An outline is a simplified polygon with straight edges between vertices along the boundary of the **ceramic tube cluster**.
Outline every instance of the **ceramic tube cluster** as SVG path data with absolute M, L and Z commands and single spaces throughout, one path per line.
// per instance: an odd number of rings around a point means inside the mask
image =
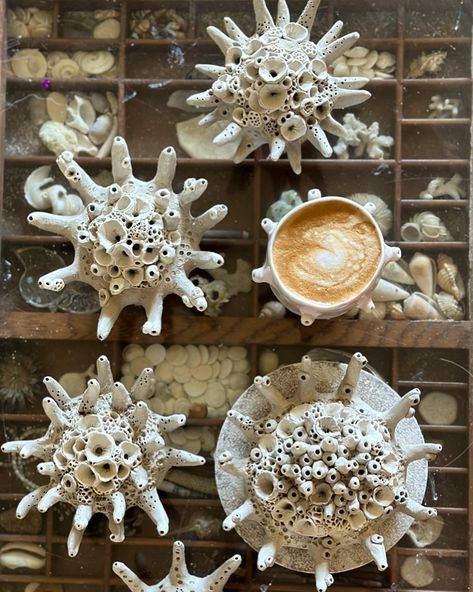
M 207 187 L 206 179 L 187 179 L 181 192 L 177 195 L 172 188 L 176 167 L 176 153 L 170 146 L 161 152 L 155 177 L 149 181 L 142 181 L 133 176 L 130 158 L 125 140 L 116 136 L 112 146 L 112 172 L 115 183 L 107 187 L 98 186 L 74 160 L 71 152 L 64 152 L 57 160 L 61 171 L 81 196 L 86 207 L 76 216 L 63 216 L 42 212 L 29 214 L 28 221 L 41 229 L 64 236 L 73 243 L 75 256 L 72 264 L 41 277 L 38 284 L 44 289 L 61 291 L 68 282 L 79 281 L 87 283 L 98 291 L 101 307 L 97 336 L 102 340 L 108 336 L 122 309 L 131 304 L 144 306 L 148 319 L 143 326 L 143 334 L 160 335 L 164 297 L 172 293 L 177 294 L 186 306 L 203 311 L 208 307 L 203 291 L 189 279 L 188 274 L 196 268 L 213 269 L 223 265 L 223 257 L 216 253 L 200 250 L 199 243 L 203 233 L 214 226 L 227 215 L 226 205 L 215 205 L 197 217 L 191 215 L 191 204 L 202 196 Z
M 201 578 L 193 575 L 189 573 L 187 567 L 185 559 L 185 549 L 184 544 L 180 541 L 176 541 L 173 546 L 172 564 L 168 575 L 158 583 L 149 587 L 141 581 L 127 566 L 119 562 L 113 563 L 113 570 L 122 580 L 129 589 L 133 592 L 211 592 L 222 592 L 229 578 L 238 568 L 241 563 L 241 555 L 235 555 L 226 561 L 209 575 Z
M 51 423 L 44 436 L 34 440 L 9 441 L 2 446 L 2 452 L 17 453 L 24 459 L 34 457 L 40 461 L 37 467 L 39 473 L 50 478 L 49 483 L 34 490 L 22 499 L 17 508 L 17 518 L 24 518 L 33 507 L 44 513 L 58 502 L 68 503 L 76 509 L 67 545 L 70 557 L 77 555 L 86 528 L 93 515 L 100 512 L 107 517 L 113 543 L 125 540 L 124 517 L 126 509 L 137 506 L 147 513 L 156 526 L 159 534 L 164 535 L 168 532 L 169 520 L 156 490 L 171 467 L 194 466 L 205 464 L 205 458 L 171 447 L 168 442 L 167 434 L 184 425 L 187 417 L 179 414 L 164 416 L 151 412 L 144 401 L 133 402 L 131 397 L 141 399 L 151 387 L 153 371 L 145 368 L 129 392 L 120 382 L 113 382 L 109 361 L 104 355 L 97 360 L 97 379 L 91 379 L 82 395 L 72 399 L 57 381 L 50 377 L 43 379 L 50 396 L 43 399 L 43 408 Z
M 224 530 L 229 530 L 245 521 L 257 522 L 265 533 L 258 555 L 257 566 L 262 571 L 276 563 L 286 547 L 307 550 L 314 561 L 317 592 L 324 592 L 333 582 L 329 564 L 336 553 L 348 553 L 353 543 L 363 544 L 381 571 L 387 568 L 386 550 L 379 526 L 393 513 L 400 512 L 417 519 L 424 519 L 437 515 L 434 509 L 424 507 L 411 497 L 406 484 L 407 467 L 415 460 L 432 459 L 442 450 L 439 444 L 419 444 L 402 447 L 396 436 L 396 427 L 403 418 L 412 416 L 421 394 L 418 389 L 413 389 L 384 412 L 378 412 L 356 396 L 357 384 L 367 359 L 357 352 L 352 358 L 336 391 L 329 396 L 316 393 L 315 365 L 308 356 L 304 356 L 297 370 L 297 396 L 290 401 L 272 382 L 271 376 L 255 377 L 254 386 L 270 406 L 270 412 L 256 420 L 235 410 L 228 411 L 228 417 L 245 435 L 249 443 L 249 457 L 237 458 L 228 450 L 220 454 L 218 461 L 221 469 L 235 477 L 234 489 L 246 491 L 246 500 L 229 514 L 223 523 Z
M 188 98 L 189 104 L 202 108 L 212 108 L 211 112 L 200 119 L 200 125 L 210 125 L 216 122 L 228 123 L 213 141 L 221 145 L 239 139 L 239 145 L 234 160 L 240 162 L 262 145 L 269 144 L 270 158 L 277 161 L 285 151 L 292 168 L 298 175 L 301 171 L 301 146 L 307 140 L 325 157 L 330 157 L 333 151 L 327 133 L 337 136 L 344 136 L 345 128 L 332 117 L 333 110 L 354 106 L 368 99 L 371 93 L 360 89 L 369 79 L 360 77 L 337 77 L 330 74 L 329 66 L 359 39 L 358 32 L 339 37 L 344 23 L 337 21 L 317 43 L 311 42 L 310 37 L 320 0 L 309 0 L 298 20 L 292 22 L 286 0 L 279 0 L 276 20 L 272 16 L 263 0 L 253 0 L 256 19 L 256 32 L 250 38 L 228 17 L 224 18 L 226 34 L 212 25 L 206 30 L 225 56 L 225 66 L 197 65 L 198 70 L 213 79 L 211 88 Z

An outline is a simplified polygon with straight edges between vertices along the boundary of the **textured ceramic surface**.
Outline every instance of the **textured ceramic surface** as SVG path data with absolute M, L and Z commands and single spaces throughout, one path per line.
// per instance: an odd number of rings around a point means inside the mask
M 39 228 L 64 236 L 72 242 L 75 252 L 74 263 L 39 278 L 39 286 L 48 290 L 61 291 L 67 283 L 77 280 L 87 283 L 97 290 L 102 308 L 98 324 L 97 337 L 102 340 L 108 336 L 122 309 L 131 304 L 144 306 L 148 318 L 143 327 L 144 334 L 160 335 L 164 297 L 172 293 L 177 294 L 188 307 L 203 311 L 208 307 L 203 291 L 192 283 L 187 275 L 196 267 L 212 269 L 223 265 L 223 256 L 212 252 L 200 250 L 199 243 L 203 233 L 214 226 L 227 215 L 226 205 L 216 205 L 197 217 L 191 215 L 191 204 L 203 194 L 207 187 L 206 179 L 186 179 L 182 193 L 174 193 L 172 186 L 176 168 L 176 153 L 170 146 L 161 152 L 155 177 L 146 183 L 133 176 L 130 158 L 125 140 L 116 136 L 112 148 L 112 172 L 115 183 L 107 187 L 98 186 L 74 160 L 71 152 L 64 152 L 57 161 L 61 171 L 81 196 L 87 207 L 76 216 L 61 216 L 40 212 L 28 215 L 28 221 Z
M 265 377 L 257 377 L 254 383 L 235 404 L 223 426 L 216 451 L 216 475 L 219 494 L 227 516 L 223 524 L 224 529 L 236 528 L 245 541 L 258 551 L 258 567 L 263 570 L 276 563 L 297 571 L 315 572 L 317 591 L 324 592 L 333 581 L 331 573 L 351 569 L 374 560 L 381 570 L 387 567 L 386 550 L 395 544 L 407 530 L 414 517 L 419 519 L 435 516 L 435 510 L 421 506 L 427 479 L 427 458 L 431 459 L 442 449 L 439 445 L 425 444 L 418 423 L 413 419 L 414 407 L 419 401 L 419 390 L 414 389 L 401 398 L 386 384 L 362 369 L 367 360 L 360 354 L 355 354 L 348 365 L 329 362 L 314 362 L 306 355 L 299 364 L 282 367 Z
M 164 416 L 151 412 L 145 402 L 133 403 L 131 396 L 146 393 L 151 386 L 152 370 L 145 368 L 129 392 L 119 381 L 114 383 L 108 359 L 104 355 L 97 360 L 97 379 L 89 380 L 87 388 L 82 395 L 71 399 L 62 386 L 51 377 L 45 377 L 44 382 L 50 396 L 43 399 L 43 408 L 51 423 L 45 434 L 37 439 L 7 442 L 2 447 L 2 452 L 19 453 L 22 458 L 34 457 L 40 461 L 37 466 L 38 472 L 50 478 L 49 484 L 37 488 L 23 498 L 17 508 L 17 518 L 23 518 L 35 507 L 42 513 L 61 501 L 76 508 L 67 544 L 70 557 L 77 555 L 86 527 L 94 514 L 103 513 L 108 519 L 112 542 L 122 542 L 125 536 L 124 517 L 126 509 L 137 506 L 144 510 L 155 524 L 160 535 L 168 533 L 169 519 L 155 488 L 164 480 L 169 469 L 176 466 L 192 466 L 204 464 L 205 458 L 169 446 L 167 434 L 185 424 L 186 415 Z
M 307 326 L 312 324 L 316 318 L 331 318 L 339 316 L 354 308 L 359 308 L 363 310 L 372 310 L 375 306 L 370 296 L 382 272 L 383 268 L 388 262 L 397 260 L 402 256 L 399 248 L 391 247 L 385 244 L 380 230 L 375 220 L 371 214 L 375 212 L 376 205 L 369 203 L 362 207 L 350 200 L 340 197 L 321 197 L 320 191 L 313 189 L 308 192 L 308 201 L 297 207 L 284 216 L 278 224 L 273 222 L 267 217 L 262 222 L 262 226 L 269 238 L 265 262 L 263 266 L 253 271 L 253 280 L 258 283 L 268 283 L 279 301 L 289 310 L 301 316 L 301 323 Z M 382 251 L 376 272 L 370 281 L 355 298 L 334 305 L 318 303 L 314 301 L 306 300 L 287 288 L 282 282 L 275 271 L 272 261 L 272 247 L 279 228 L 292 216 L 304 208 L 310 207 L 311 202 L 316 199 L 331 201 L 336 200 L 354 205 L 370 220 L 379 237 L 379 241 L 382 246 Z
M 279 0 L 276 19 L 271 15 L 264 0 L 253 0 L 256 19 L 256 31 L 250 38 L 228 17 L 224 19 L 226 34 L 213 26 L 208 27 L 207 32 L 225 56 L 225 66 L 197 65 L 197 69 L 214 80 L 210 89 L 189 98 L 188 103 L 199 107 L 212 108 L 212 112 L 201 119 L 200 125 L 210 125 L 218 121 L 226 122 L 226 127 L 213 140 L 219 146 L 239 139 L 239 145 L 234 158 L 235 162 L 240 162 L 256 149 L 265 144 L 269 144 L 271 160 L 278 160 L 285 151 L 295 173 L 301 173 L 301 146 L 307 140 L 325 157 L 332 156 L 332 148 L 326 133 L 338 136 L 344 135 L 344 127 L 333 118 L 332 111 L 356 105 L 368 99 L 371 93 L 359 89 L 368 82 L 368 78 L 347 76 L 337 77 L 330 74 L 330 65 L 359 39 L 358 33 L 351 33 L 339 38 L 343 25 L 340 20 L 316 43 L 309 40 L 320 0 L 309 0 L 297 21 L 292 21 L 286 0 Z
M 113 570 L 123 581 L 132 592 L 222 592 L 226 583 L 230 577 L 238 568 L 241 562 L 241 556 L 235 555 L 226 561 L 212 573 L 202 578 L 192 575 L 188 571 L 185 559 L 185 549 L 184 544 L 180 541 L 176 541 L 173 546 L 173 553 L 172 562 L 169 574 L 160 582 L 152 586 L 147 586 L 129 569 L 122 563 L 116 561 L 113 565 Z

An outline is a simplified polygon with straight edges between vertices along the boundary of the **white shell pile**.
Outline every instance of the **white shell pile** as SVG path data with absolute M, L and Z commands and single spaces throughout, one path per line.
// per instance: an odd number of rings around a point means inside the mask
M 450 241 L 454 239 L 445 224 L 440 217 L 430 211 L 423 211 L 415 214 L 405 223 L 401 227 L 400 232 L 402 240 L 410 242 L 429 241 L 439 242 L 444 241 Z
M 101 39 L 117 39 L 120 35 L 121 30 L 120 19 L 120 14 L 118 10 L 110 9 L 94 10 L 94 18 L 97 23 L 93 31 L 93 37 Z
M 429 118 L 436 119 L 440 119 L 445 118 L 449 119 L 458 117 L 462 106 L 462 100 L 455 98 L 452 99 L 448 98 L 444 98 L 439 95 L 433 95 L 427 109 Z
M 121 542 L 125 539 L 124 516 L 127 509 L 136 506 L 148 514 L 162 537 L 169 531 L 169 519 L 156 490 L 172 467 L 198 466 L 206 463 L 204 458 L 173 447 L 168 440 L 168 434 L 185 424 L 186 415 L 163 416 L 152 412 L 143 401 L 133 402 L 130 395 L 138 395 L 136 399 L 144 399 L 152 378 L 150 369 L 143 370 L 129 393 L 123 384 L 114 381 L 108 359 L 102 355 L 97 361 L 97 380 L 91 379 L 82 396 L 73 398 L 51 377 L 45 377 L 44 383 L 49 393 L 43 400 L 43 408 L 51 423 L 42 436 L 36 439 L 12 441 L 2 444 L 2 451 L 37 460 L 37 471 L 49 478 L 49 482 L 38 487 L 22 498 L 17 507 L 17 518 L 22 519 L 34 508 L 43 513 L 61 501 L 70 505 L 76 510 L 67 543 L 69 556 L 73 557 L 78 553 L 84 533 L 93 515 L 99 512 L 107 516 L 112 542 Z
M 29 79 L 46 77 L 61 79 L 66 79 L 78 77 L 103 77 L 109 78 L 117 76 L 116 58 L 115 54 L 109 50 L 87 51 L 77 51 L 71 54 L 61 51 L 45 52 L 35 49 L 19 49 L 14 53 L 9 62 L 12 71 L 17 77 Z
M 396 57 L 392 53 L 385 51 L 370 50 L 361 46 L 357 46 L 348 50 L 333 62 L 333 75 L 337 77 L 340 76 L 360 76 L 371 79 L 386 79 L 393 78 L 396 67 Z
M 410 63 L 408 73 L 408 78 L 420 78 L 426 75 L 434 75 L 438 73 L 444 65 L 448 52 L 445 50 L 436 50 L 429 53 L 422 52 L 422 54 L 416 58 Z
M 113 140 L 117 132 L 117 102 L 116 95 L 108 91 L 104 94 L 96 92 L 89 93 L 71 92 L 65 94 L 58 92 L 51 92 L 45 97 L 35 97 L 30 103 L 30 115 L 33 123 L 40 125 L 39 136 L 44 145 L 57 156 L 66 151 L 76 155 L 84 154 L 101 158 L 109 156 Z
M 137 344 L 130 344 L 123 350 L 122 381 L 125 386 L 131 385 L 144 368 L 151 367 L 154 372 L 154 390 L 151 389 L 147 403 L 152 410 L 159 413 L 184 413 L 192 417 L 203 417 L 218 418 L 223 417 L 240 395 L 250 384 L 250 366 L 247 349 L 239 346 L 174 345 L 166 347 L 160 344 L 154 344 L 144 348 Z
M 380 135 L 379 123 L 375 121 L 369 127 L 352 113 L 347 113 L 343 119 L 343 126 L 345 130 L 345 135 L 339 138 L 333 149 L 337 157 L 341 159 L 350 159 L 350 148 L 354 148 L 353 155 L 356 158 L 361 158 L 366 155 L 369 159 L 383 159 L 389 156 L 390 150 L 394 144 L 394 138 L 386 135 Z
M 457 265 L 452 257 L 441 252 L 435 260 L 424 253 L 416 252 L 410 260 L 409 264 L 404 260 L 388 263 L 383 270 L 381 278 L 372 295 L 375 306 L 374 310 L 368 312 L 360 311 L 360 319 L 379 319 L 389 318 L 397 320 L 462 320 L 465 315 L 464 299 L 465 295 L 465 287 Z
M 55 180 L 54 176 L 50 176 L 52 167 L 48 165 L 44 165 L 33 170 L 27 178 L 24 187 L 24 196 L 27 203 L 36 210 L 46 210 L 51 209 L 53 214 L 62 215 L 72 215 L 77 214 L 85 207 L 81 197 L 74 193 L 68 193 L 67 189 Z M 104 170 L 93 178 L 95 182 L 101 185 L 107 185 L 114 181 L 103 183 L 101 181 Z
M 33 7 L 16 7 L 12 9 L 8 8 L 6 17 L 7 27 L 7 33 L 8 37 L 17 37 L 26 38 L 30 37 L 37 38 L 46 38 L 51 36 L 52 32 L 52 11 L 48 10 L 43 10 Z
M 426 189 L 419 193 L 419 198 L 422 199 L 448 198 L 457 199 L 464 199 L 466 196 L 466 190 L 462 187 L 463 177 L 458 173 L 456 173 L 448 180 L 442 177 L 435 178 L 430 181 Z

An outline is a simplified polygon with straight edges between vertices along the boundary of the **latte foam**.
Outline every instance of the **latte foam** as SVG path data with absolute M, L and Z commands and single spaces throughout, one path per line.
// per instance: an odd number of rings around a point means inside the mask
M 320 200 L 312 203 L 294 214 L 278 229 L 272 247 L 272 255 L 274 268 L 282 283 L 286 288 L 304 299 L 325 304 L 340 304 L 358 295 L 375 276 L 382 253 L 382 245 L 376 229 L 367 216 L 352 204 L 338 201 L 328 201 Z

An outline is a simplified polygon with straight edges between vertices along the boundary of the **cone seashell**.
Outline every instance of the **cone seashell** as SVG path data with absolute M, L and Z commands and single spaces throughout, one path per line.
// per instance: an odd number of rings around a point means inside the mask
M 435 306 L 435 302 L 430 297 L 423 293 L 419 292 L 413 292 L 404 302 L 404 313 L 407 318 L 415 320 L 438 320 L 443 318 Z
M 11 67 L 15 75 L 22 78 L 41 78 L 45 76 L 47 72 L 47 61 L 41 52 L 36 49 L 20 49 L 12 57 L 10 63 L 11 63 Z
M 437 282 L 440 288 L 454 296 L 458 301 L 465 297 L 465 288 L 463 280 L 458 270 L 458 267 L 450 256 L 442 253 L 438 255 L 437 260 L 438 269 Z
M 415 282 L 409 272 L 409 267 L 405 260 L 401 259 L 398 261 L 394 261 L 388 262 L 382 271 L 381 276 L 384 279 L 389 281 L 405 285 L 415 285 Z
M 444 317 L 449 320 L 459 321 L 465 319 L 465 311 L 463 303 L 459 302 L 453 295 L 447 292 L 442 291 L 439 293 L 434 295 L 434 300 L 438 308 Z
M 410 273 L 421 292 L 432 298 L 435 292 L 437 281 L 437 268 L 434 260 L 424 254 L 416 252 L 409 263 L 409 269 Z
M 409 296 L 409 292 L 408 292 L 399 286 L 391 282 L 389 282 L 381 278 L 376 286 L 373 291 L 371 296 L 374 302 L 385 302 L 403 300 Z

